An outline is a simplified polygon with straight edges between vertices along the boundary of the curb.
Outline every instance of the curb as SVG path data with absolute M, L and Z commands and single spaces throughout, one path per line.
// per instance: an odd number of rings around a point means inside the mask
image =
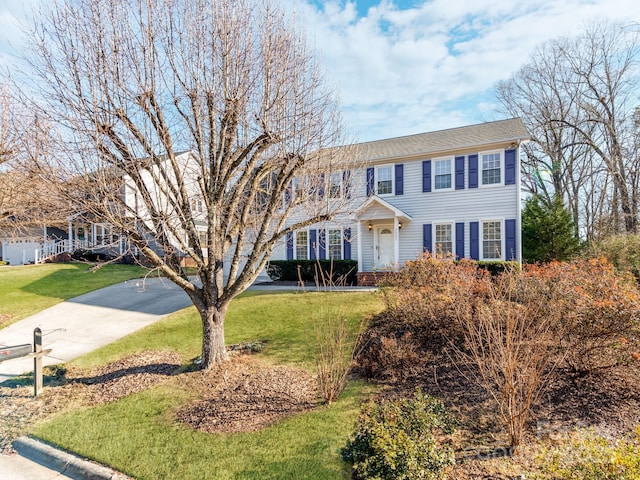
M 12 442 L 13 450 L 22 456 L 28 459 L 75 480 L 124 480 L 130 478 L 125 475 L 112 469 L 60 450 L 45 443 L 28 437 L 20 437 Z

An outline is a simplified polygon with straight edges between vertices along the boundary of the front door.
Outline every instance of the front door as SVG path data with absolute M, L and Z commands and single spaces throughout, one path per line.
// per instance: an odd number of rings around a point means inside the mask
M 388 226 L 382 226 L 377 228 L 376 235 L 376 268 L 391 268 L 395 265 L 394 252 L 394 241 L 393 228 Z

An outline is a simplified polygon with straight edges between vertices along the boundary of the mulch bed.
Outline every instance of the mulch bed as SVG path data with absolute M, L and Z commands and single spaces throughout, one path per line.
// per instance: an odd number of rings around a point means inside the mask
M 201 399 L 182 407 L 175 414 L 179 421 L 199 431 L 231 433 L 253 431 L 263 428 L 291 415 L 313 409 L 318 403 L 316 383 L 312 375 L 304 370 L 293 367 L 262 365 L 246 356 L 241 356 L 224 365 L 206 372 L 195 372 L 191 381 L 191 386 L 200 392 Z
M 0 453 L 12 453 L 11 442 L 18 436 L 24 434 L 29 426 L 48 417 L 52 414 L 74 406 L 89 405 L 98 405 L 114 401 L 127 395 L 140 391 L 165 380 L 175 372 L 180 365 L 180 357 L 175 352 L 145 352 L 129 356 L 121 360 L 102 367 L 84 371 L 76 367 L 65 370 L 53 370 L 57 375 L 45 379 L 45 390 L 39 397 L 33 397 L 33 386 L 12 386 L 10 381 L 0 386 Z

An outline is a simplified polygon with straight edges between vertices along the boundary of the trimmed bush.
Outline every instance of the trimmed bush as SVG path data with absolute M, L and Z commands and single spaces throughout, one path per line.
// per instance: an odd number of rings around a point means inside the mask
M 322 284 L 322 278 L 331 279 L 331 282 L 349 285 L 353 285 L 357 283 L 357 261 L 351 260 L 275 260 L 268 263 L 267 272 L 272 280 L 293 281 L 316 282 L 317 279 Z
M 454 422 L 439 400 L 424 394 L 418 388 L 413 399 L 401 399 L 382 401 L 371 401 L 363 405 L 354 434 L 341 451 L 342 459 L 353 465 L 353 478 L 361 480 L 371 479 L 384 480 L 437 480 L 443 478 L 446 467 L 455 464 L 453 451 L 447 446 L 438 445 L 435 434 L 451 434 L 454 430 Z
M 541 450 L 538 454 L 536 460 L 541 466 L 546 478 L 551 478 L 559 480 L 636 480 L 640 478 L 640 425 L 636 430 L 635 440 L 620 440 L 613 442 L 595 435 L 592 431 L 577 431 L 569 436 L 559 446 Z
M 516 270 L 520 270 L 520 264 L 515 261 L 478 261 L 472 263 L 475 263 L 479 269 L 485 270 L 493 276 L 499 275 L 506 271 Z

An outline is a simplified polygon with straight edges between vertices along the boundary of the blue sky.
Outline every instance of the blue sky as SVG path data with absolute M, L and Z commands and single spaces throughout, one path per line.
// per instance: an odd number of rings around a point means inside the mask
M 350 138 L 362 141 L 385 138 L 453 127 L 500 118 L 492 90 L 498 81 L 509 78 L 526 61 L 538 44 L 554 37 L 578 34 L 588 22 L 598 19 L 640 23 L 640 3 L 636 0 L 530 0 L 518 2 L 514 0 L 374 0 L 360 1 L 338 0 L 282 0 L 288 9 L 295 10 L 298 21 L 305 27 L 308 37 L 320 54 L 328 79 L 339 91 Z M 11 51 L 10 42 L 18 48 L 20 44 L 16 22 L 31 6 L 45 0 L 0 0 L 0 63 Z

